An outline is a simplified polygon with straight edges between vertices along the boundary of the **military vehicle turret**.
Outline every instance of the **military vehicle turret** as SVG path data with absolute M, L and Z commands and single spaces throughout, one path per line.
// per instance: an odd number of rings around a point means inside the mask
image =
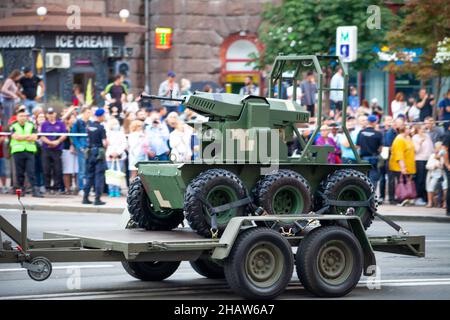
M 191 228 L 201 235 L 207 237 L 216 236 L 222 232 L 232 217 L 255 214 L 284 215 L 314 212 L 324 214 L 347 214 L 350 207 L 355 208 L 355 214 L 359 216 L 365 228 L 369 227 L 376 211 L 375 190 L 367 175 L 371 165 L 361 160 L 346 127 L 346 117 L 348 74 L 339 57 L 331 56 L 279 56 L 274 63 L 269 82 L 269 98 L 257 96 L 245 96 L 233 94 L 197 92 L 190 96 L 177 100 L 186 107 L 208 118 L 208 122 L 191 124 L 199 141 L 199 158 L 189 162 L 180 163 L 174 158 L 169 161 L 145 161 L 138 164 L 138 177 L 131 184 L 127 200 L 130 217 L 139 227 L 151 230 L 170 230 L 177 227 L 186 218 Z M 322 127 L 322 96 L 325 91 L 337 90 L 325 87 L 323 69 L 327 65 L 341 66 L 344 71 L 344 92 L 342 130 L 348 140 L 357 160 L 355 164 L 328 164 L 328 155 L 334 151 L 334 147 L 313 145 Z M 318 98 L 318 116 L 312 134 L 306 140 L 301 131 L 310 125 L 310 114 L 296 102 L 297 82 L 305 71 L 313 70 L 317 76 Z M 293 81 L 293 101 L 274 98 L 277 92 L 282 92 L 282 83 L 287 80 Z M 281 222 L 270 227 L 294 233 L 303 227 L 294 223 Z M 288 145 L 294 143 L 298 146 L 293 154 L 288 153 Z M 142 99 L 168 99 L 143 94 Z

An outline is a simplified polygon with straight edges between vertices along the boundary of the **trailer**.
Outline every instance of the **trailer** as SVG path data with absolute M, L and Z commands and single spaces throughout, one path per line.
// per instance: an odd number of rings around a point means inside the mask
M 162 281 L 174 274 L 182 261 L 189 261 L 195 270 L 205 277 L 218 279 L 224 278 L 236 294 L 248 299 L 273 299 L 280 295 L 290 283 L 295 266 L 300 281 L 308 292 L 320 297 L 339 297 L 348 294 L 358 283 L 362 273 L 367 276 L 374 275 L 376 263 L 374 252 L 379 251 L 418 257 L 425 257 L 425 236 L 411 236 L 402 231 L 397 235 L 378 237 L 368 237 L 359 217 L 349 210 L 347 215 L 324 215 L 315 213 L 307 214 L 274 216 L 270 215 L 233 217 L 220 237 L 204 238 L 188 228 L 180 228 L 170 231 L 149 231 L 137 228 L 131 223 L 123 230 L 45 232 L 41 240 L 28 239 L 27 234 L 27 213 L 22 204 L 21 225 L 20 231 L 0 215 L 0 263 L 19 263 L 34 281 L 44 281 L 50 277 L 53 263 L 115 261 L 122 262 L 124 268 L 131 276 L 144 281 Z M 284 222 L 301 226 L 302 232 L 294 234 L 291 230 L 270 228 Z M 1 239 L 3 232 L 10 240 Z

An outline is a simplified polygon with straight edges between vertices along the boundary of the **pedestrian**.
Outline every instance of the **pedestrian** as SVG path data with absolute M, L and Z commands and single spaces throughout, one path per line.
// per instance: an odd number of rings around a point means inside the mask
M 433 117 L 426 117 L 424 123 L 425 121 L 425 131 L 430 137 L 433 142 L 433 144 L 435 144 L 439 141 L 443 141 L 445 134 L 443 128 L 439 127 L 436 126 L 436 123 Z
M 348 98 L 348 105 L 350 108 L 350 112 L 353 114 L 355 114 L 357 110 L 360 106 L 360 99 L 357 93 L 357 89 L 355 87 L 351 87 L 350 90 L 350 95 Z
M 439 103 L 440 116 L 441 120 L 445 121 L 444 124 L 445 131 L 448 131 L 448 129 L 450 125 L 450 89 L 448 89 L 448 90 L 445 97 Z
M 329 127 L 325 125 L 321 127 L 320 133 L 320 137 L 318 137 L 315 144 L 319 146 L 331 146 L 335 149 L 334 150 L 333 152 L 329 152 L 328 157 L 328 163 L 331 164 L 338 164 L 342 162 L 340 158 L 340 152 L 339 148 L 334 140 L 330 137 L 329 136 L 330 131 Z
M 125 166 L 127 142 L 125 134 L 121 129 L 119 121 L 115 118 L 111 118 L 107 124 L 107 141 L 111 142 L 107 144 L 106 155 L 107 165 L 108 169 L 123 172 Z M 120 186 L 112 185 L 108 185 L 109 197 L 120 197 L 121 193 Z
M 408 108 L 403 92 L 398 92 L 395 97 L 395 98 L 391 103 L 391 109 L 393 116 L 394 119 L 398 118 L 401 115 L 406 116 L 406 113 Z
M 29 121 L 25 109 L 20 109 L 17 115 L 17 120 L 11 127 L 11 131 L 10 152 L 14 160 L 16 177 L 16 188 L 22 190 L 22 194 L 25 195 L 25 173 L 32 187 L 32 193 L 33 197 L 43 197 L 35 183 L 34 166 L 34 156 L 37 150 L 36 143 L 38 137 L 33 123 Z
M 418 122 L 420 119 L 420 110 L 417 106 L 417 100 L 414 98 L 412 97 L 408 99 L 408 108 L 406 112 L 406 117 L 409 122 Z
M 383 144 L 383 138 L 382 133 L 375 129 L 377 124 L 378 118 L 374 115 L 370 115 L 368 118 L 368 123 L 367 127 L 360 131 L 358 135 L 356 143 L 360 152 L 361 159 L 367 161 L 371 165 L 371 169 L 369 171 L 369 177 L 376 191 L 379 178 L 379 171 L 378 167 L 379 157 Z
M 88 142 L 87 137 L 81 136 L 72 136 L 71 140 L 76 153 L 78 165 L 78 173 L 77 177 L 79 190 L 83 190 L 85 185 L 86 177 L 86 160 L 85 155 Z M 72 127 L 70 132 L 73 134 L 87 134 L 87 128 L 92 114 L 91 107 L 86 106 L 81 109 L 80 113 L 80 117 L 76 120 Z
M 420 206 L 425 206 L 427 202 L 426 186 L 427 170 L 426 168 L 427 162 L 432 154 L 434 153 L 434 147 L 433 142 L 431 138 L 425 131 L 425 125 L 415 125 L 415 133 L 412 139 L 414 144 L 415 150 L 415 156 L 416 170 L 415 181 L 417 193 L 418 197 L 415 202 L 415 205 Z
M 385 116 L 383 119 L 383 123 L 380 127 L 383 138 L 383 146 L 381 154 L 383 159 L 384 160 L 382 164 L 379 168 L 380 177 L 379 182 L 379 189 L 380 193 L 379 202 L 382 203 L 386 197 L 386 187 L 388 179 L 386 178 L 389 176 L 388 163 L 390 150 L 389 152 L 389 146 L 386 146 L 386 136 L 387 132 L 391 130 L 393 125 L 393 120 L 392 116 Z
M 180 92 L 181 96 L 188 96 L 192 95 L 191 88 L 191 81 L 187 79 L 183 78 L 180 82 L 180 87 L 181 85 Z M 185 110 L 186 109 L 184 105 L 182 104 L 180 104 L 178 108 L 179 115 L 180 114 L 182 114 Z
M 394 141 L 392 145 L 391 154 L 389 162 L 389 168 L 393 175 L 395 180 L 395 184 L 397 184 L 399 180 L 401 175 L 402 175 L 407 179 L 411 180 L 413 175 L 416 173 L 415 158 L 415 149 L 410 134 L 410 128 L 406 126 L 398 128 L 398 134 Z M 414 199 L 406 199 L 399 205 L 403 206 Z
M 137 174 L 137 169 L 136 165 L 138 162 L 147 160 L 147 157 L 143 149 L 143 145 L 145 141 L 144 124 L 141 120 L 134 120 L 130 125 L 130 132 L 128 136 L 128 168 L 130 172 L 130 181 L 132 181 L 136 178 Z
M 75 148 L 71 139 L 65 139 L 63 143 L 62 158 L 62 166 L 64 187 L 66 195 L 78 194 L 78 188 L 77 177 L 79 169 L 78 164 L 77 153 Z M 65 120 L 65 125 L 69 133 L 77 120 L 76 116 L 73 112 L 70 117 Z M 76 187 L 72 188 L 74 181 Z
M 343 95 L 344 83 L 343 70 L 340 66 L 336 69 L 336 73 L 333 76 L 330 83 L 330 101 L 331 103 L 330 108 L 334 117 L 338 116 L 342 111 Z
M 7 185 L 6 179 L 7 181 L 6 168 L 6 164 L 4 150 L 4 143 L 6 139 L 6 136 L 0 135 L 0 181 L 2 185 L 1 193 L 7 194 L 8 190 Z M 0 123 L 0 132 L 3 132 L 3 127 Z
M 193 156 L 191 142 L 193 132 L 192 128 L 187 125 L 182 121 L 178 119 L 176 122 L 175 129 L 170 133 L 169 142 L 171 150 L 171 157 L 172 161 L 177 162 L 189 162 Z
M 106 101 L 106 105 L 109 110 L 110 114 L 118 118 L 121 117 L 122 112 L 123 108 L 123 103 L 125 103 L 128 93 L 128 89 L 124 82 L 124 76 L 119 74 L 114 77 L 113 82 L 107 85 L 101 95 Z
M 371 101 L 370 107 L 371 111 L 371 114 L 375 115 L 379 118 L 377 119 L 382 119 L 384 115 L 384 111 L 382 107 L 380 106 L 377 98 L 373 98 Z
M 44 95 L 45 89 L 44 81 L 37 76 L 32 72 L 31 68 L 25 67 L 23 71 L 24 76 L 20 78 L 19 83 L 21 87 L 22 91 L 19 95 L 24 101 L 23 104 L 27 107 L 27 111 L 30 116 L 33 110 L 42 99 Z
M 302 82 L 300 87 L 303 94 L 301 100 L 303 106 L 306 106 L 307 111 L 310 113 L 310 117 L 315 117 L 316 96 L 318 91 L 317 86 L 315 82 L 314 72 L 310 70 L 310 71 L 307 72 L 306 79 Z
M 170 150 L 168 145 L 169 135 L 169 131 L 165 123 L 160 120 L 160 115 L 157 111 L 153 111 L 149 117 L 150 125 L 146 129 L 146 136 L 144 146 L 143 146 L 145 153 L 151 161 L 165 161 L 169 160 L 169 156 Z
M 420 110 L 420 116 L 419 118 L 421 122 L 424 122 L 426 118 L 434 116 L 433 115 L 433 108 L 432 104 L 434 100 L 433 96 L 428 94 L 425 88 L 423 88 L 419 90 L 419 96 L 420 100 L 417 105 L 417 106 Z
M 446 178 L 448 183 L 449 183 L 450 179 L 450 159 L 449 155 L 450 151 L 450 131 L 448 130 L 447 130 L 445 135 L 443 144 L 444 154 L 444 166 Z M 446 199 L 446 215 L 450 217 L 450 192 L 447 192 L 445 199 Z
M 349 141 L 344 133 L 337 134 L 336 142 L 341 151 L 342 155 L 342 164 L 356 164 L 357 160 Z M 352 141 L 355 146 L 357 141 L 357 136 L 355 133 L 355 125 L 356 121 L 354 117 L 350 116 L 347 120 L 347 128 L 349 132 Z
M 442 207 L 446 208 L 447 205 L 446 200 L 448 188 L 448 182 L 447 177 L 444 170 L 445 160 L 444 162 L 445 149 L 443 146 L 442 142 L 437 142 L 434 151 L 430 156 L 426 164 L 426 169 L 428 170 L 426 180 L 427 202 L 426 208 L 430 208 L 433 207 L 434 197 L 438 186 L 440 183 L 444 195 L 443 199 L 444 199 Z M 438 206 L 441 207 L 441 205 Z
M 84 95 L 81 91 L 81 89 L 79 85 L 75 84 L 73 87 L 72 100 L 72 105 L 78 107 L 80 107 L 84 105 L 85 103 L 85 99 Z
M 160 84 L 158 92 L 159 96 L 167 98 L 180 98 L 180 89 L 179 84 L 175 82 L 176 76 L 175 72 L 169 71 L 167 74 L 167 79 Z M 176 112 L 180 102 L 172 101 L 161 101 L 161 105 L 166 109 L 167 113 Z
M 301 100 L 303 93 L 302 94 L 301 84 L 300 80 L 297 80 L 296 93 L 296 98 L 295 102 L 297 102 L 300 106 L 301 104 Z M 293 100 L 294 88 L 293 84 L 287 88 L 287 99 L 289 100 Z
M 41 194 L 46 192 L 45 187 L 45 182 L 43 169 L 42 156 L 43 150 L 42 152 L 42 147 L 43 143 L 41 139 L 38 139 L 36 142 L 37 151 L 35 154 L 35 174 L 36 184 L 40 189 Z M 36 116 L 34 123 L 37 132 L 41 132 L 42 126 L 46 119 L 45 112 L 44 114 L 43 112 Z
M 20 100 L 20 93 L 18 88 L 17 83 L 21 78 L 21 72 L 16 69 L 11 72 L 1 88 L 1 93 L 3 97 L 2 108 L 3 106 L 2 115 L 2 124 L 4 125 L 4 129 L 7 129 L 7 124 L 9 120 L 13 114 L 14 109 L 16 105 Z
M 56 135 L 49 136 L 42 135 L 41 139 L 43 142 L 42 151 L 43 149 L 42 157 L 45 185 L 46 190 L 51 194 L 58 193 L 63 194 L 64 192 L 62 165 L 62 158 L 63 142 L 67 139 L 67 135 L 57 135 L 58 134 L 67 134 L 67 129 L 64 123 L 57 118 L 57 114 L 54 108 L 50 107 L 47 111 L 47 120 L 42 125 L 40 133 L 56 134 Z
M 259 96 L 260 94 L 260 90 L 258 86 L 254 83 L 254 80 L 252 76 L 246 76 L 244 81 L 244 85 L 240 90 L 239 94 L 242 95 L 250 95 Z
M 87 179 L 84 188 L 83 204 L 93 204 L 89 199 L 89 194 L 92 187 L 94 187 L 95 193 L 95 200 L 94 205 L 105 205 L 105 202 L 101 201 L 101 196 L 105 186 L 105 174 L 106 168 L 105 157 L 107 142 L 106 131 L 102 124 L 105 120 L 105 111 L 102 107 L 95 111 L 95 121 L 89 122 L 87 126 L 88 141 L 86 153 L 86 175 Z

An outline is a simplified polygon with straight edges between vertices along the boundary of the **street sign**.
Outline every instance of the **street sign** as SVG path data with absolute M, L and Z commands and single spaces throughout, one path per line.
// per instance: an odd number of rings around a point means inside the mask
M 336 54 L 342 58 L 344 62 L 352 62 L 356 61 L 357 57 L 357 26 L 339 26 L 336 31 Z
M 163 50 L 167 50 L 171 48 L 172 46 L 172 40 L 171 42 L 172 34 L 172 28 L 156 28 L 155 33 L 155 48 L 158 49 Z

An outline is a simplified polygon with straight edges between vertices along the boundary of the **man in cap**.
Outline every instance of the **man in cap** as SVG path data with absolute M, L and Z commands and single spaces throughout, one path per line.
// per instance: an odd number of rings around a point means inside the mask
M 380 154 L 383 143 L 383 137 L 381 133 L 375 129 L 378 119 L 375 115 L 370 115 L 367 120 L 368 120 L 368 124 L 366 128 L 362 129 L 359 133 L 357 139 L 357 145 L 360 151 L 360 155 L 362 160 L 368 161 L 372 167 L 369 173 L 369 177 L 376 191 L 379 178 L 378 161 L 378 155 Z
M 93 204 L 89 199 L 89 194 L 92 186 L 94 187 L 95 193 L 95 200 L 94 205 L 105 205 L 106 203 L 101 201 L 101 196 L 103 192 L 105 184 L 105 177 L 106 165 L 105 150 L 107 146 L 106 133 L 105 129 L 102 124 L 105 120 L 105 109 L 98 109 L 95 113 L 95 121 L 88 123 L 86 128 L 88 136 L 87 152 L 86 157 L 86 183 L 84 187 L 84 195 L 82 203 L 85 204 Z
M 32 111 L 37 104 L 41 101 L 45 91 L 45 86 L 43 80 L 36 76 L 28 66 L 22 69 L 24 75 L 19 81 L 22 91 L 19 95 L 24 101 L 24 104 L 27 108 L 28 114 L 32 115 Z M 40 88 L 40 92 L 38 94 L 38 88 Z
M 52 194 L 58 192 L 62 194 L 64 186 L 63 184 L 62 161 L 62 157 L 63 143 L 66 139 L 67 129 L 63 121 L 58 119 L 55 109 L 50 107 L 47 111 L 47 120 L 42 124 L 41 131 L 42 134 L 54 134 L 49 136 L 43 135 L 41 139 L 43 143 L 42 148 L 42 158 L 45 187 L 48 192 Z
M 180 89 L 179 85 L 175 81 L 176 75 L 174 71 L 169 71 L 167 75 L 168 79 L 161 83 L 159 88 L 158 95 L 163 97 L 170 98 L 180 98 Z M 161 101 L 161 105 L 167 109 L 167 114 L 175 111 L 176 113 L 179 103 L 175 101 Z
M 37 187 L 34 173 L 35 167 L 35 155 L 37 151 L 36 141 L 38 138 L 33 122 L 28 121 L 28 117 L 25 109 L 20 109 L 17 113 L 17 121 L 11 125 L 11 131 L 10 152 L 14 160 L 16 179 L 16 187 L 21 189 L 24 196 L 25 194 L 25 172 L 33 188 L 33 192 L 32 193 L 33 197 L 42 197 L 38 187 Z

